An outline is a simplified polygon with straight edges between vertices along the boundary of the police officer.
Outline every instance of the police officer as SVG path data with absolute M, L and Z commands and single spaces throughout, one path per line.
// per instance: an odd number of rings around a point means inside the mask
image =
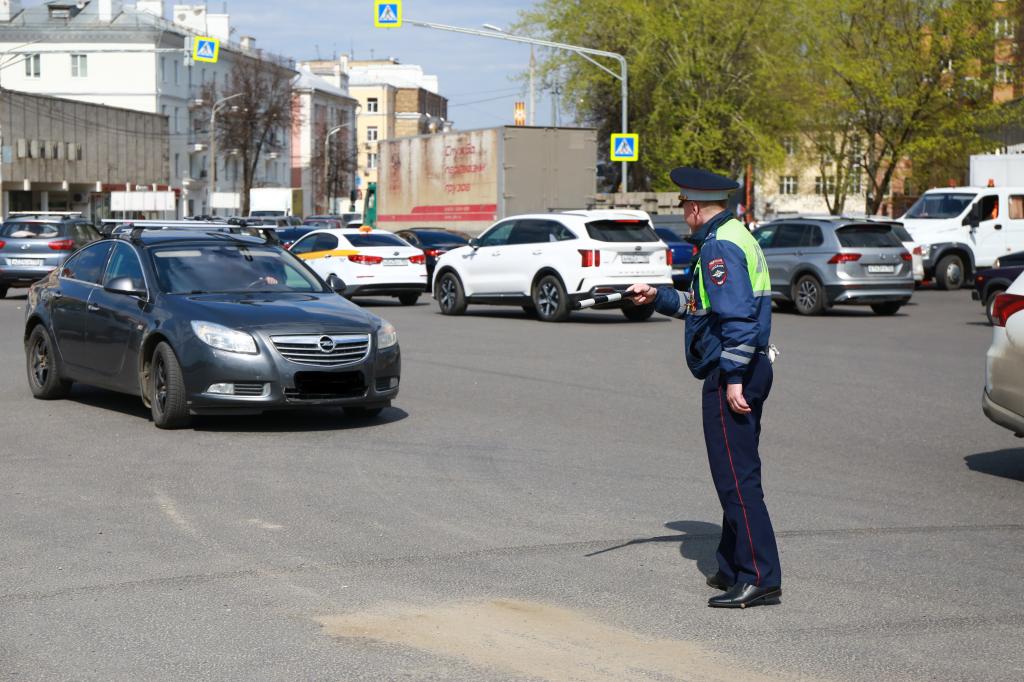
M 773 374 L 768 352 L 771 324 L 770 280 L 764 255 L 749 231 L 724 207 L 729 194 L 739 188 L 735 181 L 707 171 L 686 167 L 673 170 L 670 177 L 680 188 L 681 207 L 693 235 L 689 238 L 699 250 L 689 291 L 680 293 L 672 288 L 635 284 L 629 289 L 638 305 L 653 302 L 660 313 L 686 320 L 686 359 L 691 372 L 704 382 L 702 393 L 703 428 L 712 476 L 723 510 L 722 534 L 717 553 L 719 571 L 707 579 L 708 585 L 725 592 L 708 600 L 711 607 L 741 608 L 778 601 L 781 594 L 781 570 L 775 537 L 763 496 L 758 448 L 762 410 L 771 389 Z

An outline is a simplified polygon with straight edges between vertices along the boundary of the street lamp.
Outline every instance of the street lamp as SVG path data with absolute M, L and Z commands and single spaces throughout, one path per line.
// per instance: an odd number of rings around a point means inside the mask
M 237 93 L 217 100 L 214 104 L 211 110 L 210 129 L 210 144 L 211 174 L 207 188 L 207 199 L 209 214 L 213 215 L 212 196 L 216 192 L 217 170 L 216 139 L 216 115 L 219 109 L 223 107 L 227 102 L 241 96 L 245 93 Z
M 419 27 L 523 43 L 573 52 L 581 56 L 619 80 L 621 84 L 622 111 L 621 120 L 621 133 L 628 134 L 628 67 L 625 57 L 618 53 L 562 43 L 509 34 L 492 25 L 484 25 L 488 30 L 482 30 L 404 19 L 404 23 Z M 606 57 L 618 60 L 620 67 L 620 74 L 616 73 L 607 67 L 594 60 L 589 55 Z M 622 192 L 627 191 L 627 162 L 622 162 Z
M 354 122 L 347 122 L 334 127 L 329 130 L 325 138 L 325 143 L 324 152 L 325 156 L 324 169 L 325 197 L 327 204 L 326 210 L 329 215 L 331 212 L 331 199 L 330 192 L 329 171 L 331 158 L 330 151 L 330 139 L 333 135 L 346 128 L 351 128 Z

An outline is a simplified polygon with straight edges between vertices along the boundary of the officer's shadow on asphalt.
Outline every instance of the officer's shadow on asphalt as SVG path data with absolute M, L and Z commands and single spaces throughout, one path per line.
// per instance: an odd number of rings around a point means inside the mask
M 679 543 L 680 556 L 695 562 L 699 571 L 706 576 L 713 575 L 718 569 L 716 553 L 722 530 L 717 524 L 700 521 L 677 521 L 664 524 L 666 528 L 680 533 L 676 535 L 667 535 L 633 539 L 623 543 L 587 554 L 587 558 L 639 544 L 655 542 Z

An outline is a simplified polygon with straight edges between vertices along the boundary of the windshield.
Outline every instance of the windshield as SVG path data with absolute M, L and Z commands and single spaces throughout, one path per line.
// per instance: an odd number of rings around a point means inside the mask
M 5 222 L 0 230 L 0 236 L 16 239 L 21 238 L 25 238 L 30 239 L 35 238 L 48 239 L 58 236 L 58 225 L 51 223 L 23 221 L 14 221 L 10 222 Z
M 290 254 L 280 249 L 265 246 L 236 244 L 192 244 L 153 249 L 151 256 L 162 292 L 170 294 L 284 292 L 319 293 L 324 291 L 322 285 Z
M 466 244 L 467 240 L 460 236 L 452 233 L 439 231 L 420 231 L 415 233 L 424 245 L 431 246 L 436 245 L 459 244 Z
M 345 234 L 344 237 L 353 247 L 393 246 L 409 246 L 409 244 L 400 238 L 390 233 L 359 233 L 357 234 Z
M 968 193 L 955 193 L 937 192 L 924 195 L 920 197 L 903 217 L 907 219 L 946 219 L 955 218 L 962 214 L 974 199 L 976 195 Z
M 627 242 L 657 242 L 661 240 L 647 220 L 603 220 L 587 223 L 586 227 L 590 237 L 597 241 L 618 243 Z

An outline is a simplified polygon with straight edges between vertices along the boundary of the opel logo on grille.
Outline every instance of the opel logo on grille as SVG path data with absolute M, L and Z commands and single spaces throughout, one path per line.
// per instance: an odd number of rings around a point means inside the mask
M 324 353 L 330 353 L 334 351 L 336 347 L 336 343 L 330 336 L 324 336 L 319 339 L 318 344 L 319 349 Z

